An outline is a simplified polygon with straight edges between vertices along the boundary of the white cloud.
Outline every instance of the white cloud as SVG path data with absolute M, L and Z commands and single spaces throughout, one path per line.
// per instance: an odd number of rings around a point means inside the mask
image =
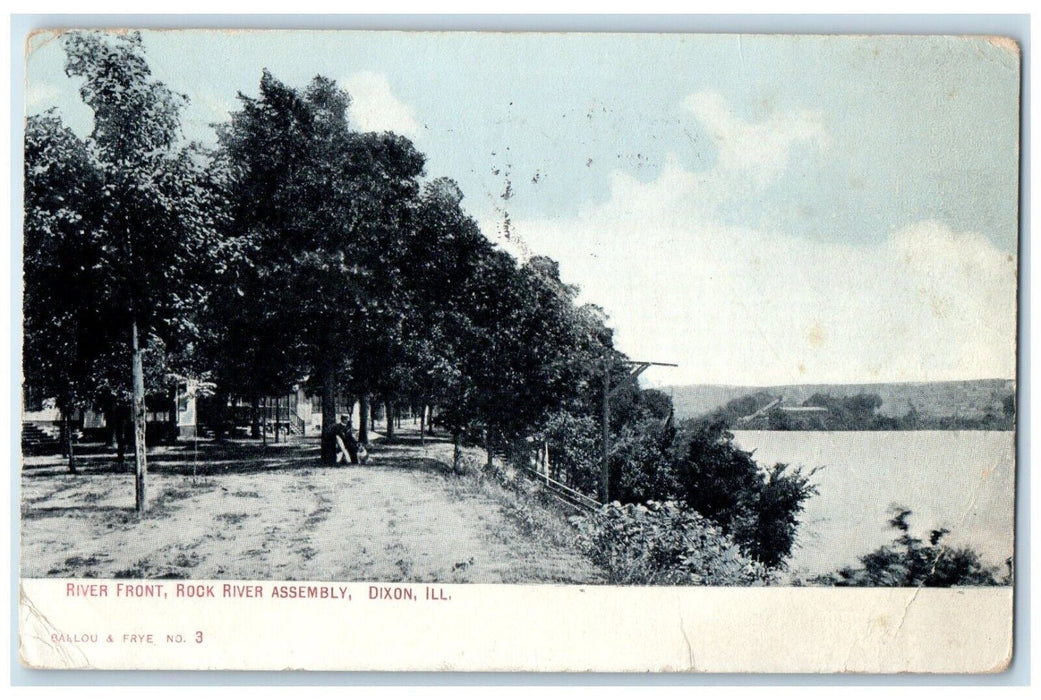
M 1015 376 L 1015 258 L 1004 254 L 977 232 L 955 232 L 940 222 L 914 222 L 872 244 L 825 243 L 787 235 L 783 231 L 743 228 L 724 224 L 716 212 L 726 203 L 727 163 L 707 174 L 691 173 L 672 160 L 654 182 L 642 183 L 620 173 L 613 174 L 610 200 L 566 220 L 514 220 L 515 234 L 530 250 L 559 259 L 563 278 L 583 286 L 583 298 L 606 307 L 620 347 L 634 358 L 677 362 L 682 366 L 659 381 L 761 384 L 800 382 L 916 381 Z
M 385 75 L 369 71 L 363 71 L 351 75 L 341 82 L 352 98 L 349 116 L 354 127 L 363 131 L 393 131 L 405 136 L 414 137 L 419 134 L 420 128 L 411 107 L 402 102 L 392 93 L 390 85 Z
M 820 114 L 809 110 L 775 113 L 762 121 L 751 123 L 739 117 L 728 102 L 716 92 L 699 92 L 684 99 L 682 105 L 698 119 L 711 135 L 718 150 L 718 166 L 721 170 L 744 172 L 763 184 L 774 179 L 785 169 L 792 146 L 805 143 L 821 147 L 826 145 L 825 133 Z

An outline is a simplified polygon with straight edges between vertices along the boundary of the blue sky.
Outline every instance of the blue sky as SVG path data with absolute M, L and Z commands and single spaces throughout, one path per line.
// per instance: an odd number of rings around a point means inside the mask
M 352 120 L 358 129 L 400 131 L 428 155 L 428 176 L 453 176 L 466 194 L 465 204 L 489 236 L 520 255 L 546 253 L 560 260 L 563 276 L 608 311 L 621 347 L 634 357 L 676 362 L 682 366 L 651 381 L 731 383 L 902 381 L 1014 376 L 1019 56 L 1002 42 L 956 38 L 602 34 L 286 32 L 146 32 L 149 60 L 157 76 L 192 99 L 183 123 L 186 137 L 212 143 L 211 122 L 225 120 L 238 91 L 254 96 L 264 66 L 288 84 L 302 86 L 317 73 L 335 79 L 353 95 Z M 78 102 L 75 83 L 63 76 L 60 44 L 41 36 L 28 60 L 27 110 L 32 113 L 56 106 L 72 127 L 86 133 L 91 113 Z M 507 211 L 514 226 L 507 240 L 501 223 Z M 502 199 L 508 178 L 513 196 Z

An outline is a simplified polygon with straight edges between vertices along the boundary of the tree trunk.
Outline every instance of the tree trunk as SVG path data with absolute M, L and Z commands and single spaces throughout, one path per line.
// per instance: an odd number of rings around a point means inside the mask
M 386 436 L 386 440 L 388 443 L 394 441 L 395 433 L 395 425 L 394 406 L 391 400 L 385 400 L 386 423 L 387 425 Z
M 277 445 L 279 441 L 280 414 L 281 408 L 281 399 L 277 395 L 275 398 L 275 409 L 274 432 L 274 441 Z
M 72 429 L 70 414 L 70 410 L 66 408 L 62 410 L 65 445 L 67 451 L 69 472 L 76 475 L 75 459 L 74 455 Z
M 435 408 L 433 405 L 429 407 L 429 417 L 427 423 L 427 434 L 433 438 L 435 434 L 434 429 Z
M 170 390 L 170 412 L 168 420 L 168 440 L 170 444 L 176 444 L 179 436 L 178 421 L 178 386 L 175 381 Z
M 260 438 L 260 420 L 259 409 L 260 399 L 256 395 L 251 398 L 251 436 L 254 440 Z
M 266 447 L 267 443 L 268 408 L 269 404 L 269 398 L 265 396 L 262 401 L 261 408 L 261 435 L 262 445 Z
M 58 441 L 59 453 L 61 457 L 68 457 L 68 453 L 66 435 L 66 421 L 65 410 L 59 406 L 59 421 L 58 425 L 59 431 Z
M 602 413 L 601 418 L 601 474 L 600 493 L 601 503 L 609 503 L 609 436 L 610 412 L 609 404 L 610 394 L 610 380 L 607 362 L 605 359 L 602 366 L 603 377 Z
M 335 393 L 336 387 L 335 376 L 331 368 L 323 369 L 322 384 L 322 462 L 335 465 L 336 453 L 336 445 L 334 440 L 328 439 L 331 431 L 336 422 L 336 397 Z
M 460 458 L 460 432 L 457 430 L 452 433 L 453 443 L 453 470 L 458 471 Z
M 486 427 L 484 431 L 484 439 L 486 454 L 486 468 L 491 468 L 493 464 L 492 442 L 491 437 L 491 431 L 490 427 Z
M 146 415 L 144 381 L 143 364 L 143 353 L 139 342 L 136 318 L 132 323 L 132 367 L 133 389 L 133 415 L 135 442 L 135 505 L 138 513 L 144 513 L 147 504 L 146 491 L 147 462 L 146 457 Z
M 368 395 L 363 393 L 359 399 L 359 429 L 358 440 L 360 444 L 368 444 L 369 422 L 369 400 Z
M 419 421 L 419 431 L 421 442 L 421 446 L 425 446 L 425 431 L 426 411 L 427 409 L 425 404 L 421 406 Z

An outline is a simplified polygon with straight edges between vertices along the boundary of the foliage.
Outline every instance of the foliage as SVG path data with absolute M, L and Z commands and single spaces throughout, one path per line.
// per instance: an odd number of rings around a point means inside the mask
M 151 77 L 138 32 L 115 35 L 94 32 L 68 34 L 65 40 L 67 74 L 84 79 L 80 92 L 85 103 L 94 111 L 94 127 L 87 143 L 95 171 L 102 181 L 101 195 L 94 203 L 100 226 L 86 233 L 94 237 L 103 259 L 96 280 L 95 294 L 114 317 L 135 318 L 144 332 L 154 328 L 169 344 L 191 328 L 188 316 L 212 278 L 210 251 L 224 205 L 203 164 L 206 155 L 193 146 L 178 149 L 180 110 L 187 99 Z
M 98 212 L 92 203 L 100 197 L 102 183 L 86 145 L 51 112 L 27 119 L 25 135 L 24 301 L 24 334 L 23 371 L 26 382 L 48 396 L 56 397 L 63 410 L 84 403 L 93 392 L 91 377 L 94 360 L 105 352 L 106 324 L 93 293 L 97 266 L 102 265 L 102 255 L 91 234 L 100 224 Z
M 646 504 L 607 504 L 595 515 L 573 518 L 579 532 L 579 545 L 594 561 L 608 572 L 609 582 L 615 584 L 660 585 L 748 585 L 765 584 L 770 581 L 770 574 L 761 564 L 746 557 L 735 542 L 713 523 L 680 503 L 651 501 Z
M 192 344 L 199 330 L 195 312 L 213 277 L 212 239 L 224 206 L 205 166 L 206 155 L 194 146 L 178 148 L 180 111 L 187 100 L 152 78 L 139 33 L 72 32 L 63 36 L 68 76 L 80 79 L 80 96 L 94 114 L 92 133 L 84 140 L 75 136 L 53 112 L 28 118 L 26 128 L 24 352 L 23 365 L 28 383 L 56 396 L 65 407 L 99 403 L 111 413 L 131 396 L 131 331 L 136 327 L 143 351 L 155 361 L 144 376 L 147 388 L 163 389 L 169 372 L 189 373 Z
M 675 461 L 674 467 L 678 493 L 690 507 L 715 522 L 738 542 L 746 553 L 770 568 L 780 565 L 790 554 L 795 544 L 799 515 L 802 511 L 805 500 L 816 493 L 816 488 L 809 482 L 814 472 L 803 473 L 801 469 L 779 464 L 768 470 L 761 469 L 750 453 L 739 449 L 733 442 L 733 435 L 720 420 L 687 423 L 680 432 L 674 447 Z
M 552 474 L 554 478 L 579 491 L 588 494 L 597 493 L 600 476 L 600 427 L 595 419 L 588 415 L 577 415 L 565 410 L 558 410 L 551 414 L 544 423 L 540 437 L 548 442 Z
M 235 271 L 236 286 L 229 289 L 213 317 L 225 323 L 214 344 L 225 348 L 234 337 L 238 353 L 224 359 L 226 377 L 242 393 L 269 393 L 309 374 L 326 397 L 322 408 L 326 425 L 335 421 L 331 396 L 344 388 L 386 394 L 396 389 L 395 370 L 402 361 L 402 332 L 407 316 L 400 272 L 405 254 L 404 237 L 425 159 L 405 137 L 352 131 L 346 117 L 351 98 L 332 81 L 318 75 L 304 90 L 294 90 L 264 71 L 258 99 L 240 95 L 241 109 L 219 130 L 221 166 L 233 213 L 230 231 L 242 253 Z
M 612 437 L 609 459 L 611 497 L 624 503 L 660 500 L 676 497 L 677 485 L 671 452 L 672 443 L 676 434 L 670 414 L 660 417 L 662 407 L 657 400 L 659 392 L 641 392 L 629 419 Z
M 861 568 L 846 567 L 835 573 L 821 578 L 816 582 L 840 586 L 913 587 L 939 587 L 1007 585 L 1011 584 L 1011 569 L 1007 576 L 1001 577 L 995 568 L 983 565 L 978 553 L 968 548 L 952 548 L 943 543 L 950 531 L 946 529 L 931 530 L 927 543 L 911 534 L 909 521 L 912 511 L 900 506 L 893 506 L 889 526 L 898 532 L 891 543 L 860 557 Z

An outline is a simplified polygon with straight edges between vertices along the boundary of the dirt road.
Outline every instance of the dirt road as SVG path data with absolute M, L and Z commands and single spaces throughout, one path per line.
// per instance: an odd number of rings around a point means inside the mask
M 448 455 L 447 445 L 421 446 L 414 444 L 376 447 L 367 466 L 334 467 L 319 466 L 315 443 L 293 446 L 247 447 L 247 454 L 192 456 L 191 451 L 162 453 L 153 458 L 148 513 L 141 519 L 133 512 L 132 474 L 97 461 L 75 476 L 56 469 L 27 469 L 22 475 L 21 568 L 24 577 L 154 577 L 212 579 L 439 581 L 485 583 L 598 582 L 602 574 L 580 554 L 551 537 L 541 536 L 510 515 L 512 508 L 501 487 L 467 476 L 456 475 L 434 456 Z M 560 513 L 540 512 L 538 516 L 563 530 L 568 526 Z

